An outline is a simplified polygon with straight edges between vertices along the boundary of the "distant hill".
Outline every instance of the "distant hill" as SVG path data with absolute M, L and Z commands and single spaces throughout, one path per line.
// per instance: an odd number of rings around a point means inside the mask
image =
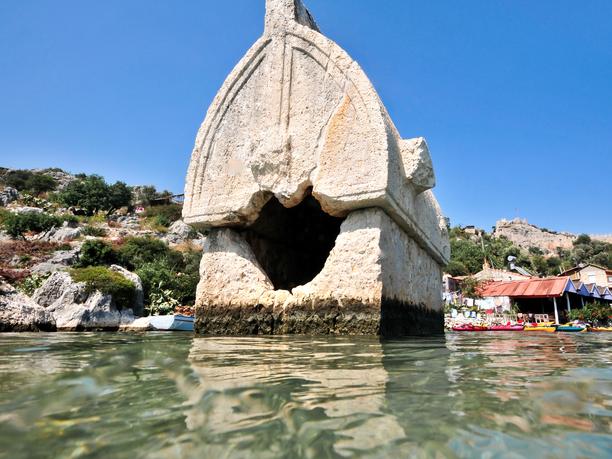
M 520 219 L 516 218 L 512 220 L 502 219 L 496 222 L 495 228 L 493 232 L 494 237 L 504 236 L 514 244 L 523 249 L 528 250 L 533 247 L 540 249 L 545 255 L 556 254 L 559 249 L 571 250 L 578 236 L 574 234 L 566 232 L 559 232 L 531 224 L 525 219 Z M 612 235 L 589 235 L 591 239 L 605 242 L 612 243 Z

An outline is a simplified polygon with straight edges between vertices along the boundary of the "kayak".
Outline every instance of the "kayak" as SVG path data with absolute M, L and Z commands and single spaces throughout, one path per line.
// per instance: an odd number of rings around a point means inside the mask
M 155 315 L 150 317 L 150 324 L 154 330 L 165 331 L 194 331 L 194 317 L 178 314 L 174 315 Z
M 589 331 L 598 332 L 612 332 L 612 327 L 592 327 L 594 328 L 590 328 Z
M 576 325 L 561 325 L 557 327 L 557 331 L 560 332 L 583 332 L 587 330 L 588 329 L 584 326 Z
M 525 326 L 523 331 L 528 331 L 547 332 L 555 332 L 557 328 L 556 326 Z
M 452 328 L 453 331 L 469 331 L 473 332 L 480 331 L 487 331 L 488 327 L 484 326 L 480 326 L 468 324 L 464 324 L 466 325 L 454 326 Z
M 521 331 L 525 328 L 521 325 L 495 325 L 490 327 L 489 326 L 489 330 L 494 331 Z

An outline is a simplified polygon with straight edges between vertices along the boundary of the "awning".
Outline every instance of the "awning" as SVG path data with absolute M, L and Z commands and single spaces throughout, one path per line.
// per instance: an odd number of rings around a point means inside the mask
M 560 297 L 566 292 L 577 293 L 577 290 L 569 277 L 556 277 L 552 278 L 534 278 L 526 280 L 517 281 L 493 282 L 486 284 L 479 289 L 480 295 L 484 297 L 494 297 L 505 296 L 513 298 L 549 298 Z

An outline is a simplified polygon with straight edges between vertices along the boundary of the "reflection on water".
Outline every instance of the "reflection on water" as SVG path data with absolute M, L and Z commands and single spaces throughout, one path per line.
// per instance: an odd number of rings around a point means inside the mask
M 503 333 L 448 334 L 444 337 L 388 341 L 359 337 L 290 337 L 192 338 L 184 334 L 0 334 L 0 457 L 12 458 L 59 457 L 146 457 L 171 458 L 194 457 L 296 457 L 319 458 L 362 457 L 474 457 L 485 453 L 489 457 L 608 457 L 612 448 L 612 337 L 606 334 L 533 334 Z

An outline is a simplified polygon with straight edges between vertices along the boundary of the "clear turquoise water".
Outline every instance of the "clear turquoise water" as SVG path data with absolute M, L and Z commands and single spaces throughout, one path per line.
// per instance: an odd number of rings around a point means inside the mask
M 612 334 L 465 333 L 433 338 L 383 341 L 373 338 L 342 337 L 338 338 L 282 337 L 240 338 L 194 338 L 187 334 L 58 333 L 54 334 L 0 334 L 0 458 L 200 458 L 237 457 L 243 458 L 438 457 L 612 457 Z

